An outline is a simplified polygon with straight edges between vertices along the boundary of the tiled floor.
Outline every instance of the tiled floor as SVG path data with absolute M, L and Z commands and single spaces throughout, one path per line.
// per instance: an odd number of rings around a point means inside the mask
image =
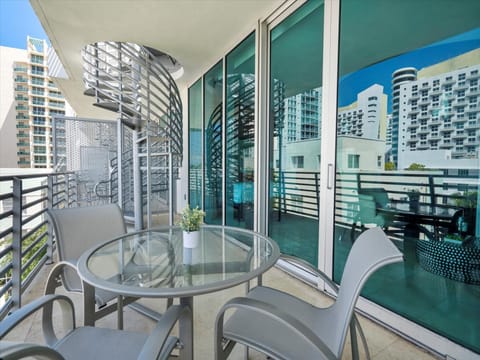
M 244 295 L 245 286 L 239 286 L 220 292 L 194 297 L 194 334 L 195 358 L 201 360 L 213 359 L 213 327 L 216 314 L 221 305 L 231 297 Z M 436 359 L 432 355 L 383 328 L 364 318 L 360 318 L 362 326 L 366 334 L 372 358 L 376 360 L 413 359 L 417 360 Z M 314 289 L 280 270 L 274 267 L 264 275 L 264 285 L 275 287 L 294 294 L 305 299 L 318 306 L 327 306 L 331 300 Z M 36 314 L 33 321 L 26 322 L 13 333 L 8 336 L 10 340 L 34 342 L 42 341 L 40 326 L 40 314 Z M 150 331 L 153 327 L 154 322 L 126 307 L 125 312 L 125 328 L 129 330 Z M 44 282 L 51 266 L 46 266 L 40 275 L 25 293 L 23 297 L 25 304 L 42 295 Z M 157 299 L 140 300 L 158 311 L 163 311 L 165 307 L 165 300 Z M 116 327 L 116 315 L 113 314 L 97 322 L 97 326 Z M 230 358 L 231 360 L 244 359 L 244 352 L 242 348 L 237 346 Z M 79 295 L 71 295 L 76 305 L 76 311 L 81 310 L 81 303 Z M 343 359 L 350 359 L 349 343 L 346 344 Z M 260 354 L 250 352 L 250 359 L 266 359 Z M 77 311 L 77 324 L 81 323 L 82 315 Z

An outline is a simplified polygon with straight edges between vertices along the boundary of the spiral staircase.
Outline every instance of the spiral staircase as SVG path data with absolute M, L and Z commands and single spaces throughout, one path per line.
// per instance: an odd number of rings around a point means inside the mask
M 169 222 L 173 222 L 174 204 L 174 186 L 182 161 L 182 104 L 177 86 L 165 64 L 175 64 L 175 60 L 162 52 L 136 44 L 120 42 L 100 42 L 85 46 L 83 51 L 85 95 L 93 97 L 95 101 L 93 105 L 117 113 L 122 126 L 119 140 L 121 144 L 118 158 L 114 160 L 117 176 L 112 177 L 118 180 L 118 197 L 126 214 L 131 214 L 137 229 L 152 225 L 152 214 L 168 210 Z

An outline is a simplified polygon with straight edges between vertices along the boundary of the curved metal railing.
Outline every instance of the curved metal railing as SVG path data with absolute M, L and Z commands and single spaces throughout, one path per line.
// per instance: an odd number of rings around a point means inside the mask
M 182 161 L 182 105 L 178 89 L 174 80 L 168 71 L 160 61 L 160 57 L 167 55 L 137 44 L 118 42 L 100 42 L 85 46 L 83 51 L 85 94 L 95 97 L 96 101 L 94 105 L 111 111 L 118 112 L 121 122 L 132 129 L 141 130 L 151 137 L 155 138 L 156 143 L 161 143 L 172 156 L 172 166 L 176 175 Z

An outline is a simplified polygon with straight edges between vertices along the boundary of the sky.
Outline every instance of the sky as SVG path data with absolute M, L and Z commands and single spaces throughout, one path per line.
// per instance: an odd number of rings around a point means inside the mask
M 480 48 L 480 28 L 473 30 L 428 46 L 378 63 L 342 77 L 339 86 L 339 106 L 346 106 L 356 101 L 357 94 L 371 85 L 376 83 L 384 86 L 384 91 L 389 97 L 391 92 L 391 74 L 400 67 L 413 66 L 419 69 L 445 60 L 476 48 Z M 44 39 L 51 45 L 28 0 L 0 0 L 0 46 L 4 46 L 22 49 L 26 49 L 26 43 L 27 35 L 37 38 Z M 389 101 L 389 113 L 391 105 Z
M 344 76 L 340 79 L 339 88 L 339 96 L 338 101 L 340 107 L 348 105 L 357 100 L 357 94 L 373 84 L 378 84 L 383 85 L 385 94 L 391 97 L 391 76 L 394 71 L 400 68 L 413 66 L 419 70 L 425 67 L 438 63 L 480 47 L 480 28 L 475 29 L 410 52 L 391 58 Z M 388 112 L 391 113 L 391 100 L 388 103 Z
M 27 35 L 35 38 L 44 39 L 50 44 L 47 37 L 28 0 L 0 0 L 0 46 L 4 46 L 21 49 L 26 49 Z

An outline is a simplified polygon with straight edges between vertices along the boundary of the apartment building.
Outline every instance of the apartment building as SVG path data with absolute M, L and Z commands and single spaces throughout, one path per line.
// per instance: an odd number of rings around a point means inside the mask
M 67 107 L 64 97 L 53 81 L 49 78 L 47 62 L 49 49 L 45 40 L 27 37 L 27 47 L 22 58 L 13 59 L 12 67 L 13 85 L 12 91 L 14 95 L 15 105 L 16 147 L 15 155 L 16 159 L 16 167 L 25 168 L 51 168 L 53 163 L 52 154 L 52 117 L 65 115 L 67 110 L 71 114 Z
M 347 106 L 338 108 L 337 125 L 337 134 L 340 136 L 347 136 L 360 137 L 366 139 L 378 139 L 385 140 L 387 128 L 387 96 L 383 91 L 383 85 L 375 84 L 358 93 L 357 97 L 357 101 Z
M 16 149 L 16 116 L 14 88 L 13 64 L 15 60 L 20 61 L 27 61 L 27 55 L 25 50 L 0 46 L 0 135 L 0 168 L 17 168 Z
M 285 111 L 284 124 L 286 131 L 284 131 L 284 141 L 285 143 L 303 140 L 319 138 L 320 134 L 321 120 L 320 120 L 322 96 L 322 88 L 317 88 L 290 97 L 284 100 Z
M 411 72 L 412 78 L 403 82 L 398 91 L 398 97 L 394 99 L 400 99 L 399 106 L 398 137 L 398 169 L 407 168 L 413 157 L 419 162 L 431 168 L 452 169 L 476 169 L 478 165 L 480 142 L 480 93 L 479 89 L 480 75 L 480 66 L 478 62 L 480 55 L 480 50 L 478 49 L 417 71 L 413 68 Z M 401 72 L 400 70 L 393 75 L 395 81 Z

